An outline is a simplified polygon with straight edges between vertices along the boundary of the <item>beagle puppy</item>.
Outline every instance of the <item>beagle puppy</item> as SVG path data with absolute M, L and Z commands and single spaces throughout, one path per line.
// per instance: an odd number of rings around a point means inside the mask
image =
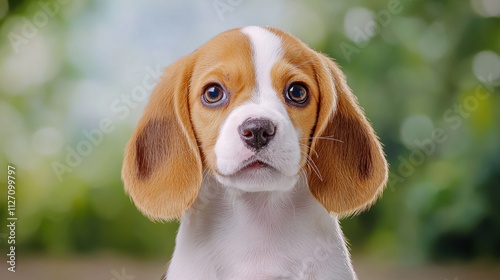
M 122 173 L 125 189 L 139 210 L 152 220 L 180 219 L 175 250 L 166 274 L 168 280 L 212 279 L 225 280 L 295 279 L 339 280 L 356 279 L 344 237 L 339 225 L 338 217 L 356 213 L 370 207 L 381 193 L 387 179 L 387 163 L 379 141 L 348 86 L 344 74 L 330 58 L 313 50 L 293 36 L 275 28 L 250 26 L 221 33 L 192 53 L 169 65 L 152 95 L 126 149 Z

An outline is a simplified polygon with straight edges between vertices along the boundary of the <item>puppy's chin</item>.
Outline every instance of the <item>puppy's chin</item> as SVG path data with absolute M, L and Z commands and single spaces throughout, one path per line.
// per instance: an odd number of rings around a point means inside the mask
M 215 173 L 216 180 L 226 187 L 233 188 L 248 192 L 280 191 L 287 191 L 292 189 L 295 185 L 297 183 L 298 175 L 292 176 L 287 176 L 275 169 L 270 167 L 263 167 L 259 168 L 254 168 L 242 170 L 234 174 L 227 176 Z

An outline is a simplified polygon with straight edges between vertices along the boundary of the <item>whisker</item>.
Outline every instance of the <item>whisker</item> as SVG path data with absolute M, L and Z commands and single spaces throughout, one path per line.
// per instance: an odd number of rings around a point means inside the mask
M 305 144 L 299 143 L 301 145 L 312 151 L 316 156 L 317 157 L 319 157 L 317 152 L 309 146 Z
M 301 152 L 306 158 L 306 165 L 310 167 L 322 182 L 323 178 L 320 173 L 319 169 L 312 159 L 309 155 L 302 152 Z
M 303 167 L 299 165 L 299 167 L 301 170 L 302 171 L 299 176 L 303 177 L 302 179 L 308 180 L 307 179 L 307 173 L 304 167 Z
M 333 138 L 333 136 L 315 136 L 311 137 L 304 137 L 300 139 L 312 139 L 327 140 L 336 141 L 341 143 L 345 143 L 343 141 L 339 139 Z

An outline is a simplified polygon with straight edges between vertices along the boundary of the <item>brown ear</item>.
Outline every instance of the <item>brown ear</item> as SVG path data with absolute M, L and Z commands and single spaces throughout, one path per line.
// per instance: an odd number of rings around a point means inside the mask
M 140 211 L 153 220 L 167 220 L 179 218 L 183 213 L 193 202 L 197 196 L 202 181 L 202 165 L 198 148 L 190 120 L 188 105 L 188 94 L 191 69 L 191 58 L 187 57 L 178 61 L 166 69 L 161 81 L 156 87 L 151 95 L 149 103 L 127 146 L 122 171 L 122 177 L 126 191 Z
M 379 141 L 348 86 L 344 75 L 336 64 L 326 56 L 319 54 L 320 60 L 317 66 L 317 78 L 320 89 L 320 100 L 318 118 L 311 144 L 310 155 L 319 172 L 309 171 L 308 181 L 310 190 L 315 197 L 328 211 L 340 215 L 352 214 L 367 208 L 376 200 L 385 185 L 387 178 L 387 164 Z

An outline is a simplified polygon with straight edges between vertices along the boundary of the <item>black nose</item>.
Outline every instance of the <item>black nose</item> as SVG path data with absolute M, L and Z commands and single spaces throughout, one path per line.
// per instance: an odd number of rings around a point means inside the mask
M 241 139 L 245 142 L 248 147 L 252 149 L 259 150 L 263 147 L 267 145 L 275 136 L 276 128 L 274 124 L 270 120 L 266 119 L 247 119 L 240 125 L 238 129 L 240 134 Z

